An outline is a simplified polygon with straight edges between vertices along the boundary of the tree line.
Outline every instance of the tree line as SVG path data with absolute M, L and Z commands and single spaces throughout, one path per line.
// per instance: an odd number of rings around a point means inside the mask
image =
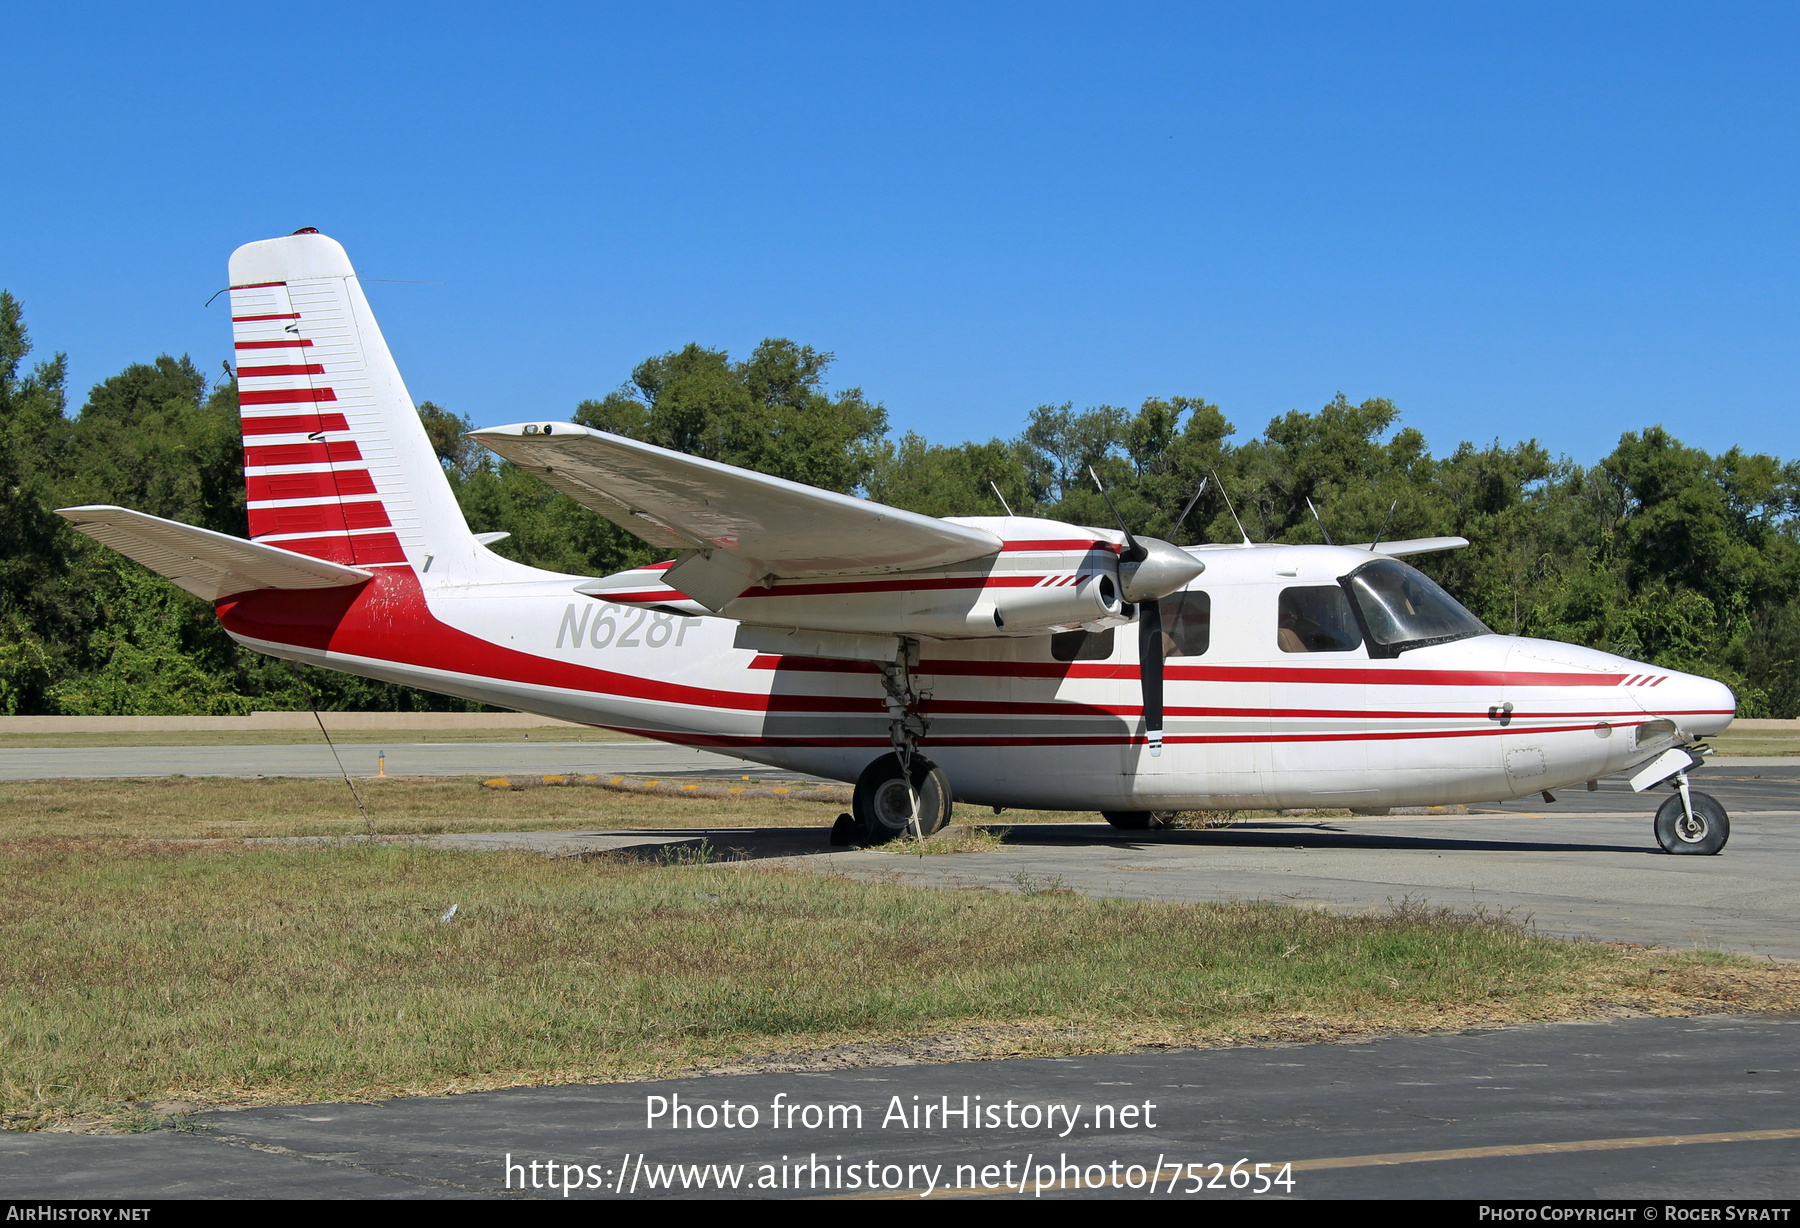
M 1551 455 L 1538 441 L 1467 443 L 1438 458 L 1388 399 L 1335 400 L 1314 412 L 1292 411 L 1244 439 L 1218 406 L 1197 397 L 1149 398 L 1136 407 L 1039 405 L 1015 437 L 946 445 L 890 431 L 884 407 L 857 388 L 829 390 L 830 353 L 772 338 L 741 359 L 695 344 L 640 362 L 619 390 L 576 406 L 574 421 L 700 456 L 934 515 L 1030 514 L 1096 526 L 1113 523 L 1087 472 L 1099 472 L 1133 531 L 1190 543 L 1240 540 L 1297 543 L 1459 535 L 1470 548 L 1415 560 L 1495 630 L 1582 644 L 1728 682 L 1744 716 L 1800 717 L 1800 463 L 1732 448 L 1716 455 L 1678 440 L 1659 425 L 1628 433 L 1595 465 Z M 81 714 L 238 713 L 260 708 L 443 709 L 468 705 L 409 689 L 285 664 L 236 647 L 204 603 L 73 531 L 51 508 L 109 502 L 244 537 L 247 533 L 236 388 L 228 369 L 211 379 L 184 356 L 134 364 L 94 386 L 71 416 L 64 354 L 26 366 L 32 347 L 19 302 L 0 290 L 0 585 L 0 712 Z M 419 413 L 472 530 L 511 533 L 493 549 L 531 565 L 592 576 L 656 560 L 660 553 L 463 437 L 469 418 L 425 401 Z M 1174 521 L 1207 475 L 1217 475 L 1179 528 Z

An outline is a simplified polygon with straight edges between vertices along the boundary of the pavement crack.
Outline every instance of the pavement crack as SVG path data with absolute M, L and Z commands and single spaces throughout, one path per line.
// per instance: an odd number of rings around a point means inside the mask
M 295 1159 L 322 1167 L 344 1169 L 385 1177 L 416 1186 L 437 1186 L 473 1194 L 491 1194 L 490 1190 L 470 1186 L 446 1178 L 427 1176 L 385 1166 L 307 1153 L 281 1145 L 235 1135 L 216 1133 L 208 1136 L 214 1141 L 227 1146 Z

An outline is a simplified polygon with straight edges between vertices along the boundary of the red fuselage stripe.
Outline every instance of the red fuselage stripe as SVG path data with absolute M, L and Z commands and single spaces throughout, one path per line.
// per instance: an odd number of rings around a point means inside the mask
M 1044 576 L 977 576 L 963 577 L 806 584 L 781 584 L 769 589 L 754 586 L 740 594 L 738 600 L 754 598 L 775 599 L 787 597 L 829 595 L 850 595 L 904 591 L 1035 587 L 1045 580 Z M 692 599 L 670 587 L 664 589 L 593 593 L 589 595 L 598 600 L 626 603 L 653 603 Z
M 226 629 L 251 638 L 380 660 L 558 689 L 579 690 L 628 698 L 741 711 L 766 711 L 768 696 L 677 684 L 553 660 L 496 645 L 440 622 L 427 608 L 415 574 L 398 568 L 355 588 L 253 592 L 223 599 L 216 606 Z M 330 557 L 315 549 L 303 551 L 318 557 Z M 362 539 L 356 539 L 359 560 L 363 550 Z M 281 542 L 283 548 L 298 549 L 293 543 Z
M 1070 539 L 1064 540 L 1009 541 L 1003 543 L 1000 548 L 1000 552 L 1015 552 L 1032 551 L 1037 552 L 1083 550 L 1096 550 L 1111 553 L 1120 553 L 1124 547 L 1117 544 L 1087 539 Z
M 1164 737 L 1165 744 L 1268 744 L 1343 741 L 1403 741 L 1433 738 L 1481 737 L 1499 736 L 1508 731 L 1497 729 L 1474 729 L 1450 731 L 1420 731 L 1305 734 L 1181 735 Z M 888 746 L 887 738 L 851 735 L 808 737 L 708 734 L 607 726 L 661 740 L 696 746 L 751 746 L 809 748 Z M 1008 736 L 926 736 L 920 739 L 920 746 L 972 748 L 1145 745 L 1145 737 L 1130 735 Z M 1537 732 L 1579 732 L 1592 728 L 1586 724 L 1541 729 Z
M 826 582 L 789 584 L 779 582 L 772 588 L 751 587 L 740 594 L 738 599 L 857 594 L 907 591 L 1026 587 L 1034 587 L 1046 577 L 1041 575 L 1025 576 L 997 576 L 944 577 L 934 578 L 903 578 L 887 580 Z
M 1617 686 L 1619 675 L 1498 671 L 1469 671 L 1351 666 L 1324 669 L 1295 666 L 1186 666 L 1167 664 L 1164 673 L 1166 680 L 1321 685 L 1538 687 Z M 1135 680 L 1140 676 L 1137 664 L 979 661 L 925 658 L 917 668 L 918 673 L 951 676 Z M 834 673 L 875 673 L 879 669 L 871 663 L 763 654 L 754 659 L 749 668 L 784 671 Z

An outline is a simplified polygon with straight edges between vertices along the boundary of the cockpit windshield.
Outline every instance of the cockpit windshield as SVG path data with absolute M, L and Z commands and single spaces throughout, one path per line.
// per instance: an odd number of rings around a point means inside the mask
M 1356 602 L 1369 634 L 1369 642 L 1391 655 L 1409 649 L 1491 633 L 1490 629 L 1429 578 L 1404 562 L 1382 558 L 1364 565 L 1345 577 L 1345 584 Z

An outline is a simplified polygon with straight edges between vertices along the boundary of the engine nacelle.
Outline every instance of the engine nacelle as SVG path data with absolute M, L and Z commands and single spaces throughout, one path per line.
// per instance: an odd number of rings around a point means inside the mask
M 977 522 L 1007 543 L 1000 552 L 964 563 L 909 572 L 764 579 L 751 584 L 724 605 L 721 615 L 757 627 L 856 635 L 906 635 L 950 639 L 1041 635 L 1077 627 L 1097 630 L 1128 621 L 1121 588 L 1118 543 L 1102 531 L 1050 521 L 990 518 Z M 712 612 L 672 586 L 675 569 L 665 564 L 662 569 L 639 569 L 583 584 L 578 591 L 601 600 L 658 607 L 701 616 Z M 1197 575 L 1202 565 L 1183 554 L 1182 559 Z
M 972 627 L 981 622 L 983 612 L 995 630 L 1005 633 L 1039 633 L 1120 617 L 1121 605 L 1118 588 L 1110 574 L 1089 575 L 1073 584 L 1003 591 L 988 604 L 986 610 L 971 611 L 970 620 Z

